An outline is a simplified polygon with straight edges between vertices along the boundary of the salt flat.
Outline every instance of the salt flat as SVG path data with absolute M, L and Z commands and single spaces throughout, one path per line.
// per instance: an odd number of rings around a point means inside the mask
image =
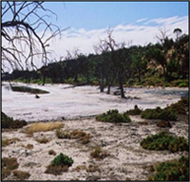
M 136 97 L 140 99 L 122 99 L 118 96 L 110 95 L 105 94 L 107 93 L 100 93 L 98 86 L 89 86 L 71 87 L 71 85 L 65 84 L 47 84 L 43 86 L 35 84 L 30 84 L 16 83 L 16 85 L 23 85 L 28 86 L 34 88 L 42 89 L 51 93 L 47 94 L 37 94 L 41 97 L 38 99 L 36 99 L 34 94 L 18 92 L 13 92 L 10 88 L 8 83 L 4 81 L 2 88 L 2 111 L 15 119 L 24 119 L 27 121 L 32 121 L 53 120 L 60 119 L 63 117 L 67 119 L 74 119 L 85 116 L 90 116 L 99 114 L 105 112 L 110 109 L 117 109 L 121 112 L 125 112 L 126 110 L 134 108 L 135 105 L 143 109 L 148 108 L 153 108 L 158 106 L 163 107 L 167 105 L 178 101 L 182 95 L 188 95 L 188 88 L 153 88 L 149 89 L 145 88 L 126 88 L 126 97 Z

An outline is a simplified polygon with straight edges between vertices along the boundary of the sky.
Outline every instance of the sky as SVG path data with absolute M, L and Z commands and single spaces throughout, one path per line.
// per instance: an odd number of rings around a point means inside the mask
M 188 34 L 188 2 L 46 2 L 44 5 L 48 8 L 57 13 L 57 20 L 55 23 L 63 28 L 69 28 L 63 32 L 63 36 L 61 40 L 57 40 L 50 44 L 50 48 L 57 48 L 55 52 L 57 59 L 62 56 L 66 56 L 66 50 L 72 51 L 77 48 L 84 54 L 95 53 L 92 45 L 97 45 L 100 39 L 106 39 L 106 30 L 110 27 L 113 31 L 113 38 L 118 42 L 126 42 L 126 45 L 146 45 L 149 43 L 155 43 L 158 41 L 155 37 L 160 33 L 159 28 L 167 32 L 168 37 L 175 39 L 175 34 L 172 33 L 175 28 L 180 28 L 182 32 Z
M 47 20 L 63 28 L 67 28 L 62 34 L 61 39 L 57 38 L 49 42 L 49 49 L 54 51 L 52 58 L 58 60 L 66 56 L 67 51 L 71 52 L 75 49 L 79 49 L 81 53 L 87 55 L 91 53 L 95 53 L 93 46 L 98 44 L 101 39 L 105 39 L 107 35 L 106 32 L 109 28 L 113 30 L 112 36 L 117 43 L 126 42 L 127 46 L 134 45 L 146 45 L 149 43 L 155 43 L 159 41 L 155 37 L 160 34 L 160 29 L 167 32 L 168 37 L 175 39 L 176 35 L 172 32 L 176 28 L 180 28 L 184 34 L 188 34 L 188 18 L 189 10 L 187 1 L 181 2 L 129 2 L 125 1 L 121 2 L 74 2 L 69 2 L 54 1 L 50 2 L 44 2 L 44 6 L 57 14 L 57 18 L 53 15 Z

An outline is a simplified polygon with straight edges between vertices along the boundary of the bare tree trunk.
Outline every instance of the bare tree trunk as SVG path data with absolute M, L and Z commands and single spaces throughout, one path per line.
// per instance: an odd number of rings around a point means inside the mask
M 104 79 L 103 74 L 101 74 L 101 78 L 100 87 L 100 92 L 104 92 Z
M 120 78 L 119 83 L 119 85 L 121 93 L 121 98 L 126 98 L 124 92 L 123 84 Z

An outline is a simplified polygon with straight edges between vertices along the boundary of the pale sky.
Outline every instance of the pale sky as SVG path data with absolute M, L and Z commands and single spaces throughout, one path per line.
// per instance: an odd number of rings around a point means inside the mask
M 156 43 L 158 40 L 154 37 L 159 34 L 159 27 L 163 30 L 167 30 L 168 37 L 175 39 L 175 35 L 172 31 L 176 28 L 180 28 L 184 34 L 188 34 L 188 13 L 188 1 L 180 2 L 126 2 L 128 1 L 120 2 L 69 2 L 54 1 L 50 2 L 45 2 L 44 6 L 57 14 L 57 18 L 52 15 L 49 20 L 50 21 L 62 28 L 69 28 L 62 33 L 61 39 L 58 38 L 51 41 L 48 48 L 54 51 L 52 55 L 52 59 L 60 60 L 60 57 L 65 57 L 67 50 L 71 51 L 77 48 L 81 51 L 80 52 L 87 55 L 94 52 L 93 45 L 98 44 L 100 39 L 106 39 L 106 30 L 109 28 L 113 29 L 113 37 L 116 42 L 126 42 L 127 45 L 130 41 L 130 45 L 146 45 L 149 43 Z M 42 67 L 36 59 L 38 67 Z M 39 34 L 41 33 L 39 29 Z

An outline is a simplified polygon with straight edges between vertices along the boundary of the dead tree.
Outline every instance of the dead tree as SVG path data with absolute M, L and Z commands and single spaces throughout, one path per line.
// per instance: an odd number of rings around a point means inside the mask
M 57 18 L 56 14 L 50 10 L 45 8 L 42 1 L 25 1 L 21 2 L 11 1 L 5 1 L 1 3 L 1 8 L 2 12 L 1 16 L 2 20 L 1 26 L 2 44 L 1 48 L 2 54 L 2 71 L 9 65 L 13 69 L 37 69 L 34 60 L 40 60 L 46 66 L 48 59 L 47 55 L 51 52 L 46 50 L 49 45 L 49 41 L 56 36 L 59 35 L 61 36 L 61 32 L 65 29 L 61 29 L 57 26 L 48 22 L 49 15 L 53 15 Z

